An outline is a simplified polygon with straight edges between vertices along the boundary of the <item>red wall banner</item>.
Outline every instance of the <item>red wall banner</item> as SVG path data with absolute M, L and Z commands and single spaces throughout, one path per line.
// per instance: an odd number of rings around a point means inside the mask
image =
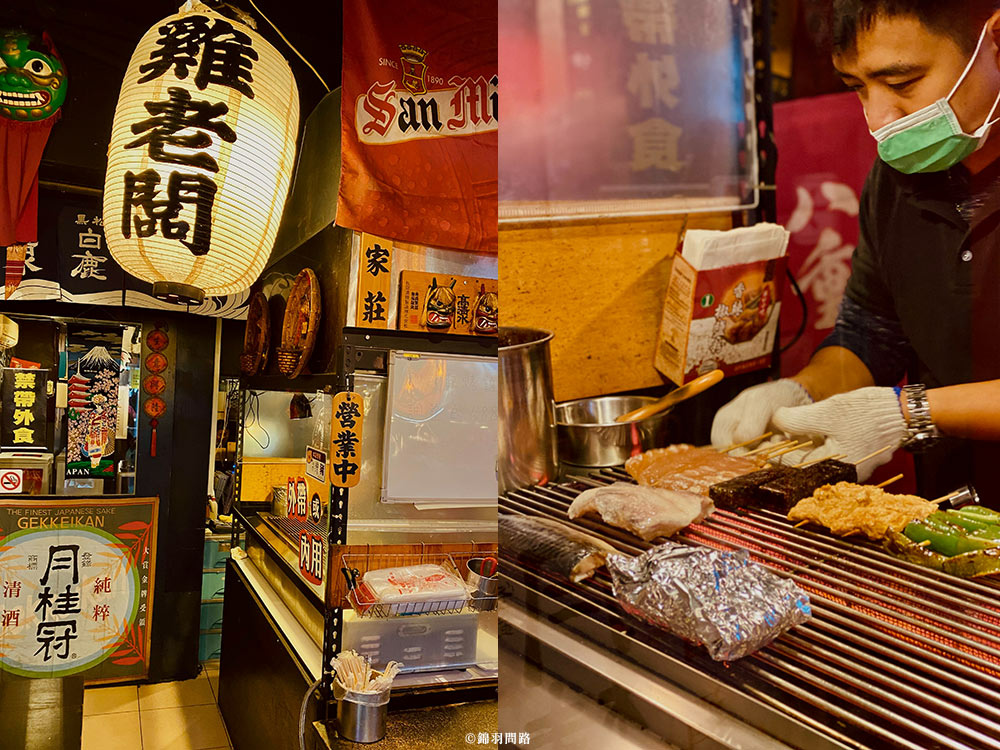
M 789 267 L 806 297 L 808 308 L 807 325 L 802 338 L 782 356 L 782 374 L 786 376 L 796 373 L 807 363 L 813 352 L 832 329 L 850 272 L 850 262 L 859 235 L 858 208 L 862 186 L 876 156 L 876 143 L 868 132 L 861 106 L 855 94 L 849 93 L 794 100 L 777 104 L 774 113 L 775 136 L 779 154 L 777 177 L 778 222 L 791 232 L 788 254 Z M 786 285 L 782 299 L 787 300 L 782 312 L 781 331 L 783 341 L 789 341 L 799 326 L 801 315 L 794 296 Z
M 870 136 L 857 95 L 850 92 L 788 101 L 774 106 L 775 135 L 779 153 L 777 176 L 778 221 L 791 232 L 787 261 L 807 301 L 808 313 L 803 337 L 781 357 L 782 376 L 791 376 L 807 364 L 815 349 L 833 329 L 850 272 L 852 255 L 859 237 L 859 202 L 864 182 L 877 154 L 875 140 Z M 903 472 L 905 478 L 892 486 L 891 492 L 915 492 L 912 458 L 904 451 L 898 451 L 890 463 L 878 469 L 870 481 L 877 482 Z M 786 281 L 781 319 L 781 341 L 791 341 L 801 321 L 801 312 Z
M 477 0 L 458 4 L 429 0 L 384 0 L 378 3 L 350 2 L 344 3 L 344 29 L 351 29 L 344 42 L 342 104 L 342 165 L 337 216 L 337 225 L 398 240 L 441 247 L 494 252 L 497 248 L 498 64 L 497 51 L 497 3 Z

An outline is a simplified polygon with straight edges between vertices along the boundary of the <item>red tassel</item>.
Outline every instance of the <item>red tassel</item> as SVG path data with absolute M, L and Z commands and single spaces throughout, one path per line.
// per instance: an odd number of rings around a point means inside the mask
M 157 457 L 157 432 L 156 428 L 158 423 L 158 421 L 154 419 L 149 422 L 152 428 L 150 447 L 150 457 Z

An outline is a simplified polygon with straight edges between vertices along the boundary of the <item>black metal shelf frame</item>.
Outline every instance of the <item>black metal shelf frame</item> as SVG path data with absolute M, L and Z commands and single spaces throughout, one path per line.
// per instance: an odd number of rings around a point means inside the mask
M 240 377 L 240 404 L 237 443 L 238 470 L 236 477 L 236 498 L 241 497 L 245 423 L 247 411 L 248 395 L 253 390 L 297 392 L 323 391 L 336 393 L 353 390 L 355 370 L 387 372 L 390 351 L 396 350 L 446 354 L 497 357 L 499 340 L 494 336 L 472 336 L 346 327 L 343 331 L 337 372 L 306 375 L 293 379 L 276 376 Z M 342 649 L 344 608 L 324 602 L 323 671 L 321 687 L 329 721 L 332 699 L 332 673 L 330 665 L 334 656 Z M 336 547 L 347 543 L 349 492 L 347 488 L 331 487 L 327 541 L 328 559 Z M 234 547 L 239 545 L 242 525 L 250 526 L 240 511 L 235 511 L 231 541 Z

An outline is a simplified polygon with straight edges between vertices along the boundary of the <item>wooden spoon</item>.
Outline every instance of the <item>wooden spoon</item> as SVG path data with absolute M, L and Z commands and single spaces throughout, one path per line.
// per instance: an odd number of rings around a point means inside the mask
M 620 423 L 622 422 L 639 421 L 659 413 L 679 403 L 704 391 L 713 386 L 723 379 L 724 374 L 721 370 L 716 369 L 691 381 L 679 388 L 671 392 L 665 397 L 658 401 L 641 407 L 618 417 L 615 421 Z

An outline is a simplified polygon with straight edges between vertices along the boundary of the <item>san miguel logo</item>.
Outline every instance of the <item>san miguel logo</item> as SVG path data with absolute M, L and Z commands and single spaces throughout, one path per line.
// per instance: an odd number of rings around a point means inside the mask
M 356 102 L 356 128 L 361 142 L 372 145 L 396 143 L 416 139 L 466 135 L 494 131 L 498 129 L 498 78 L 495 74 L 488 80 L 484 77 L 451 76 L 448 80 L 430 74 L 427 62 L 430 53 L 416 45 L 400 44 L 400 58 L 401 80 L 384 83 L 376 81 Z M 379 63 L 396 70 L 396 62 L 383 58 Z
M 428 52 L 415 45 L 403 44 L 399 46 L 402 54 L 401 61 L 403 72 L 402 82 L 405 88 L 413 94 L 418 96 L 426 93 L 426 77 L 427 67 L 425 62 Z

